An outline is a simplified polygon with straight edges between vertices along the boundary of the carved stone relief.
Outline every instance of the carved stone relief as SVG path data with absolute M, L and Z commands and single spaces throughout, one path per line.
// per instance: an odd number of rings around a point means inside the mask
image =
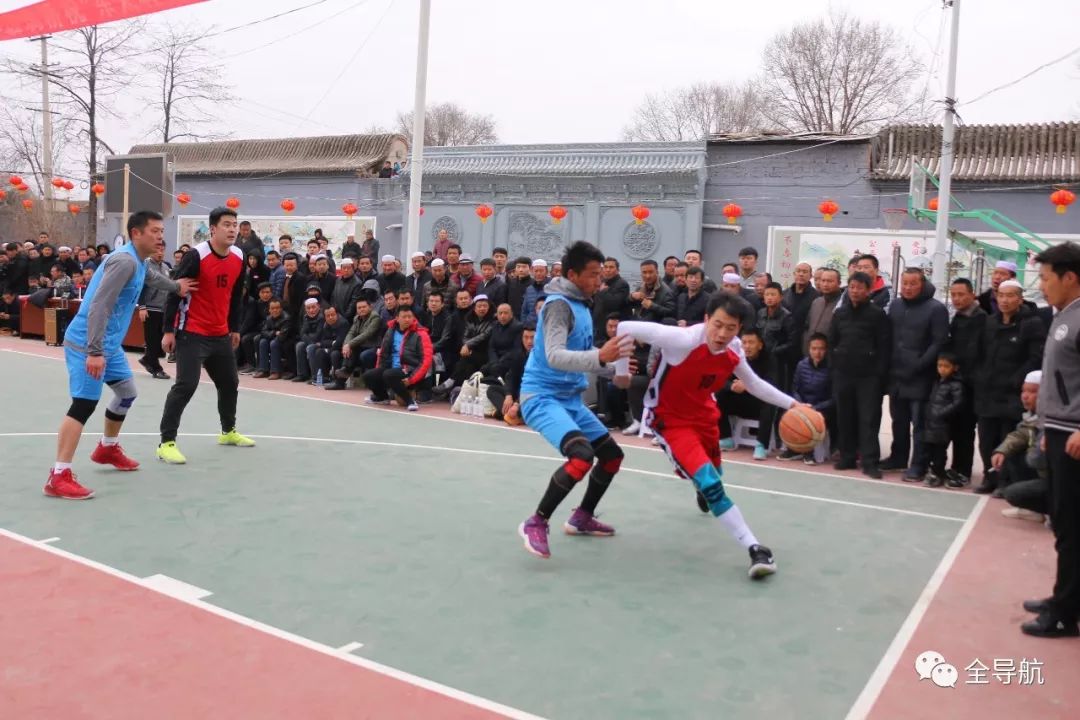
M 447 230 L 449 238 L 453 243 L 460 243 L 460 234 L 457 221 L 452 216 L 444 215 L 439 218 L 433 223 L 431 231 L 432 241 L 432 247 L 437 242 L 439 233 L 443 229 Z
M 528 212 L 514 211 L 511 215 L 507 242 L 511 257 L 524 255 L 533 258 L 555 259 L 561 256 L 564 244 L 562 228 L 566 226 L 569 218 L 557 226 L 543 220 Z
M 654 226 L 647 221 L 640 225 L 630 222 L 624 230 L 622 239 L 623 249 L 628 256 L 636 260 L 643 260 L 651 257 L 656 251 L 660 244 L 659 234 Z

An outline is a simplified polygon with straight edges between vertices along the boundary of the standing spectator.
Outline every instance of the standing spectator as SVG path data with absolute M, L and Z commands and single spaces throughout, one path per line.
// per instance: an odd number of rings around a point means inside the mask
M 245 297 L 252 300 L 258 297 L 258 287 L 264 282 L 269 280 L 270 276 L 270 271 L 263 261 L 263 257 L 261 253 L 251 253 L 246 255 L 245 274 L 243 280 L 245 287 Z
M 889 404 L 892 421 L 892 443 L 889 457 L 882 462 L 882 470 L 907 470 L 903 479 L 911 481 L 922 481 L 926 473 L 929 459 L 924 451 L 923 440 L 926 417 L 926 405 L 936 374 L 937 359 L 948 339 L 948 312 L 944 305 L 934 298 L 935 289 L 919 268 L 906 268 L 901 275 L 900 297 L 888 309 L 892 346 L 890 358 Z
M 425 286 L 432 278 L 431 272 L 428 268 L 426 255 L 422 252 L 417 251 L 412 254 L 410 261 L 412 272 L 406 277 L 406 286 L 412 293 L 418 302 L 423 302 L 425 294 Z
M 138 362 L 156 379 L 169 379 L 169 375 L 162 368 L 160 361 L 165 355 L 161 346 L 164 324 L 164 306 L 169 293 L 148 283 L 143 286 L 138 305 L 139 316 L 143 323 L 145 347 L 144 353 Z M 164 244 L 162 242 L 144 262 L 147 273 L 155 273 L 165 279 L 170 277 L 171 268 L 164 262 Z
M 890 324 L 884 311 L 870 300 L 871 276 L 856 271 L 849 279 L 847 292 L 848 302 L 835 311 L 829 333 L 830 360 L 834 373 L 833 387 L 838 423 L 840 459 L 834 466 L 838 471 L 856 468 L 856 453 L 860 454 L 863 473 L 872 478 L 881 479 L 879 437 L 882 403 L 882 383 L 888 376 L 891 341 Z
M 662 279 L 665 285 L 675 293 L 675 269 L 679 262 L 678 258 L 674 256 L 667 256 L 664 261 L 664 273 Z
M 432 349 L 426 328 L 417 323 L 411 307 L 398 307 L 395 320 L 391 321 L 384 337 L 376 367 L 364 373 L 365 384 L 372 391 L 367 403 L 372 404 L 389 404 L 388 391 L 393 391 L 399 404 L 407 406 L 408 411 L 416 411 L 420 409 L 413 395 L 413 391 L 425 382 L 432 363 Z
M 791 314 L 794 333 L 792 347 L 792 367 L 806 352 L 802 341 L 803 333 L 806 328 L 812 302 L 821 294 L 810 283 L 813 268 L 807 263 L 799 262 L 794 269 L 794 279 L 792 285 L 783 293 L 782 304 Z
M 954 419 L 952 427 L 952 466 L 948 473 L 948 480 L 967 484 L 972 476 L 977 418 L 975 412 L 975 372 L 979 365 L 981 344 L 988 314 L 979 306 L 970 280 L 958 277 L 950 287 L 950 299 L 955 313 L 950 322 L 949 340 L 946 346 L 947 350 L 957 357 L 960 369 L 960 381 L 965 385 L 964 406 Z
M 506 248 L 502 247 L 495 247 L 492 252 L 492 257 L 495 263 L 496 277 L 506 282 L 507 280 L 507 274 L 508 252 Z
M 497 262 L 492 258 L 486 258 L 481 261 L 480 266 L 481 281 L 476 290 L 476 294 L 483 294 L 487 296 L 493 307 L 497 308 L 507 302 L 508 294 L 505 281 L 498 274 Z
M 340 276 L 336 278 L 330 297 L 330 303 L 347 324 L 351 323 L 355 312 L 356 300 L 361 296 L 362 286 L 355 274 L 355 262 L 352 257 L 346 257 L 341 260 Z
M 882 309 L 887 309 L 892 298 L 891 288 L 886 283 L 879 273 L 879 260 L 875 255 L 869 254 L 859 255 L 855 266 L 856 271 L 865 273 L 872 278 L 870 301 Z
M 458 272 L 458 267 L 462 251 L 461 246 L 453 242 L 447 249 L 446 256 L 447 254 L 446 261 L 449 274 L 452 276 Z
M 952 429 L 965 404 L 965 389 L 958 376 L 957 358 L 949 352 L 942 352 L 936 362 L 938 379 L 933 386 L 926 407 L 926 419 L 923 439 L 929 470 L 925 477 L 926 484 L 931 487 L 940 487 L 947 482 L 950 488 L 961 488 L 963 484 L 958 478 L 948 477 L 946 470 L 946 456 L 948 446 L 952 439 Z
M 690 268 L 697 267 L 702 269 L 703 273 L 703 280 L 702 289 L 706 295 L 710 295 L 718 289 L 717 284 L 704 273 L 703 258 L 700 250 L 693 249 L 685 252 L 684 259 Z
M 653 260 L 645 260 L 640 264 L 641 282 L 629 296 L 631 313 L 634 318 L 645 321 L 660 322 L 675 316 L 676 306 L 674 293 L 660 280 L 658 264 Z
M 512 270 L 506 280 L 507 290 L 507 303 L 511 305 L 520 320 L 521 310 L 524 306 L 524 297 L 528 287 L 532 281 L 530 275 L 532 260 L 527 257 L 519 257 L 515 260 Z
M 605 319 L 614 312 L 622 319 L 629 317 L 629 307 L 630 287 L 627 281 L 621 277 L 619 261 L 613 257 L 606 257 L 602 272 L 602 282 L 600 288 L 593 297 L 593 311 L 595 338 L 601 345 L 608 340 L 605 335 Z
M 380 257 L 379 252 L 380 245 L 379 241 L 375 239 L 374 232 L 370 229 L 365 231 L 365 238 L 360 248 L 360 257 L 364 257 L 370 259 L 373 268 Z
M 743 286 L 751 290 L 755 290 L 755 279 L 758 273 L 757 269 L 758 253 L 756 249 L 748 246 L 739 251 L 739 273 Z
M 791 314 L 782 304 L 783 289 L 779 283 L 771 282 L 766 286 L 763 296 L 765 306 L 758 311 L 755 326 L 760 330 L 767 349 L 774 359 L 777 373 L 776 377 L 766 378 L 782 390 L 786 390 L 788 371 L 787 367 L 791 359 L 791 348 L 798 343 Z
M 1054 246 L 1036 256 L 1035 261 L 1040 264 L 1040 287 L 1049 304 L 1057 309 L 1042 365 L 1043 382 L 1038 395 L 1038 410 L 1044 429 L 1051 502 L 1050 515 L 1057 553 L 1057 571 L 1053 594 L 1045 600 L 1025 603 L 1025 610 L 1038 613 L 1038 618 L 1021 626 L 1024 633 L 1042 637 L 1078 636 L 1077 618 L 1080 614 L 1080 476 L 1080 245 L 1070 242 Z
M 350 258 L 356 261 L 362 254 L 362 248 L 360 244 L 356 242 L 355 235 L 348 234 L 341 250 L 341 255 L 342 259 Z
M 708 298 L 702 287 L 704 280 L 704 274 L 701 268 L 686 268 L 685 281 L 685 291 L 678 294 L 676 298 L 676 306 L 675 321 L 680 328 L 695 325 L 704 322 L 705 314 Z M 683 269 L 681 265 L 676 270 L 678 280 L 678 272 Z
M 820 293 L 811 303 L 802 337 L 803 353 L 808 352 L 810 338 L 815 334 L 828 334 L 833 315 L 841 295 L 839 271 L 832 268 L 822 268 L 818 282 L 818 289 Z
M 532 280 L 525 288 L 520 314 L 520 319 L 524 322 L 531 320 L 535 322 L 537 318 L 536 305 L 537 300 L 545 293 L 546 286 L 549 282 L 547 261 L 541 259 L 532 261 Z
M 478 289 L 482 281 L 482 277 L 478 274 L 474 272 L 474 263 L 473 258 L 469 255 L 463 255 L 459 258 L 457 270 L 451 277 L 451 285 L 455 290 L 459 289 L 463 289 L 468 291 L 471 297 L 476 297 Z
M 255 234 L 249 221 L 242 221 L 239 226 L 239 233 L 236 243 L 244 253 L 245 257 L 254 256 L 258 258 L 258 264 L 262 265 L 264 261 L 264 249 L 262 240 Z
M 1016 280 L 1006 280 L 999 285 L 997 293 L 997 312 L 988 317 L 979 351 L 980 362 L 977 368 L 975 406 L 978 423 L 979 449 L 984 469 L 983 482 L 975 488 L 975 493 L 984 494 L 1002 490 L 1003 486 L 990 462 L 993 449 L 997 447 L 1021 419 L 1022 411 L 1019 398 L 1024 376 L 1041 366 L 1047 331 L 1041 319 L 1031 310 L 1023 305 L 1022 286 Z
M 5 281 L 8 287 L 17 295 L 29 294 L 29 259 L 21 252 L 18 244 L 10 241 L 5 248 L 7 263 L 4 267 L 5 271 Z
M 990 287 L 978 296 L 978 303 L 986 314 L 990 315 L 998 311 L 996 300 L 997 291 L 1001 283 L 1010 279 L 1015 279 L 1017 272 L 1017 266 L 1014 262 L 1002 260 L 997 262 L 991 274 Z
M 447 230 L 445 228 L 439 230 L 433 250 L 434 257 L 443 261 L 447 261 L 447 252 L 452 243 Z

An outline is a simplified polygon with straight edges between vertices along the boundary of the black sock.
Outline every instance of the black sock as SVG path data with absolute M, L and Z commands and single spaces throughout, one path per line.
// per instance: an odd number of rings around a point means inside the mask
M 585 494 L 579 508 L 594 516 L 596 507 L 611 483 L 613 477 L 598 467 L 595 467 L 591 472 Z
M 536 514 L 545 519 L 549 519 L 554 512 L 571 491 L 575 483 L 562 466 L 561 466 L 553 475 L 549 481 L 549 485 L 537 508 Z

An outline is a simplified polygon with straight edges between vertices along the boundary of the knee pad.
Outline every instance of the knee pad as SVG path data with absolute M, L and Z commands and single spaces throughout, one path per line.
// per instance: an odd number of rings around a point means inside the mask
M 581 481 L 592 467 L 595 456 L 592 446 L 582 434 L 574 432 L 567 435 L 562 444 L 562 453 L 568 458 L 557 474 L 563 475 L 573 483 Z
M 72 403 L 67 412 L 67 416 L 72 418 L 81 424 L 85 425 L 86 421 L 91 417 L 99 401 L 82 398 L 73 398 Z
M 109 384 L 114 393 L 114 396 L 107 406 L 106 413 L 106 417 L 115 421 L 122 421 L 137 397 L 137 389 L 134 380 L 131 378 Z
M 711 464 L 707 464 L 699 468 L 692 479 L 697 488 L 705 498 L 711 511 L 715 516 L 719 516 L 732 507 L 733 503 L 726 494 L 721 478 L 722 469 Z
M 605 435 L 604 437 L 596 441 L 592 444 L 599 467 L 610 476 L 614 476 L 618 471 L 625 456 L 622 450 L 610 435 Z

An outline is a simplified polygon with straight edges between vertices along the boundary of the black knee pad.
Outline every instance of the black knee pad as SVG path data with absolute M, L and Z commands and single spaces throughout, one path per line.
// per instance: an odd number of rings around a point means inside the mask
M 597 461 L 597 467 L 604 479 L 610 480 L 619 470 L 625 456 L 622 450 L 610 435 L 606 435 L 592 443 Z
M 82 398 L 73 398 L 72 403 L 68 410 L 67 415 L 81 424 L 85 424 L 95 411 L 98 401 Z
M 574 460 L 580 460 L 586 462 L 591 466 L 596 456 L 593 446 L 589 442 L 582 433 L 575 431 L 566 435 L 563 439 L 561 445 L 562 454 L 569 459 Z

